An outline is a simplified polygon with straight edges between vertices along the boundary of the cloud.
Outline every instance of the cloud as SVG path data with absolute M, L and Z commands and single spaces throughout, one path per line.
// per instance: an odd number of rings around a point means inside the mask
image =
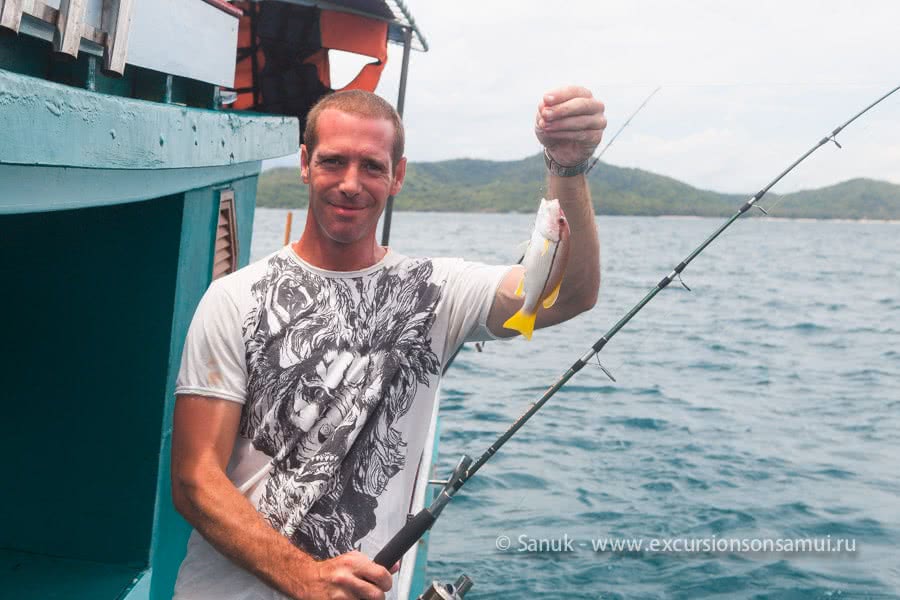
M 835 127 L 890 88 L 900 84 L 900 50 L 895 26 L 900 20 L 900 3 L 865 0 L 855 3 L 832 0 L 758 0 L 752 3 L 646 0 L 575 1 L 553 4 L 535 0 L 438 2 L 409 0 L 408 4 L 433 50 L 411 56 L 405 119 L 408 129 L 408 156 L 413 160 L 440 160 L 466 156 L 497 160 L 521 158 L 539 150 L 532 128 L 535 107 L 544 90 L 570 81 L 585 85 L 606 103 L 610 136 L 657 85 L 664 86 L 603 158 L 609 162 L 656 171 L 709 190 L 753 192 Z M 900 91 L 841 135 L 846 141 L 844 152 L 820 151 L 778 187 L 782 191 L 827 185 L 861 175 L 900 183 L 896 144 L 900 138 Z M 394 45 L 378 93 L 395 102 L 402 52 Z

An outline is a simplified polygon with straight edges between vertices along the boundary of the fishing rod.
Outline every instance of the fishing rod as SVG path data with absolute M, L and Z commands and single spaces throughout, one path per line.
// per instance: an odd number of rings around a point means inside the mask
M 751 208 L 755 206 L 767 215 L 764 209 L 756 204 L 773 186 L 820 147 L 831 141 L 840 149 L 836 135 L 868 111 L 899 90 L 897 86 L 831 132 L 742 205 L 735 214 L 717 229 L 682 261 L 600 338 L 536 401 L 475 461 L 468 455 L 463 455 L 447 481 L 443 482 L 443 489 L 431 505 L 411 516 L 406 524 L 382 549 L 374 558 L 374 562 L 388 568 L 398 561 L 434 523 L 444 508 L 463 485 L 562 387 L 597 355 L 615 335 L 647 304 L 661 291 L 677 278 L 686 289 L 690 290 L 681 279 L 681 272 L 728 227 Z M 604 373 L 615 381 L 611 374 L 601 365 Z

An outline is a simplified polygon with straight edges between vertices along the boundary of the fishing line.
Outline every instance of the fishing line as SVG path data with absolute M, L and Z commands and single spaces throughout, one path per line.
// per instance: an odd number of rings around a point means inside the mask
M 585 172 L 587 176 L 600 159 L 639 112 L 646 106 L 656 93 L 660 91 L 662 86 L 657 86 L 630 115 L 614 134 L 612 137 L 592 160 Z M 641 336 L 634 351 L 642 349 L 647 340 L 650 338 L 650 330 Z M 610 379 L 615 383 L 616 380 L 609 370 L 601 364 L 598 357 L 597 365 L 604 373 Z M 626 359 L 622 359 L 618 364 L 617 367 L 624 365 Z M 524 259 L 524 253 L 517 263 L 521 264 Z M 664 315 L 664 319 L 668 315 Z M 685 286 L 686 289 L 691 290 Z
M 606 151 L 632 120 L 649 101 L 661 88 L 659 85 L 638 107 L 628 118 L 625 122 L 616 132 L 607 144 L 601 150 L 589 165 L 585 172 L 587 175 Z M 444 375 L 453 363 L 460 349 L 457 349 L 445 366 L 441 374 Z M 475 345 L 477 351 L 482 353 L 485 342 L 477 342 Z M 615 380 L 606 368 L 599 364 L 599 359 L 598 364 L 603 371 L 614 381 Z M 522 264 L 526 254 L 523 252 L 515 264 Z M 645 334 L 645 340 L 649 334 Z M 546 191 L 542 186 L 542 190 Z M 619 365 L 624 364 L 624 361 Z
M 590 163 L 585 172 L 586 174 L 590 172 L 609 147 L 614 143 L 617 138 L 633 119 L 644 107 L 661 88 L 659 85 L 637 108 L 617 131 L 609 141 L 593 159 Z
M 394 564 L 429 530 L 445 507 L 462 486 L 560 389 L 579 371 L 592 360 L 631 319 L 662 290 L 679 277 L 687 266 L 726 229 L 751 208 L 776 184 L 799 164 L 819 148 L 829 142 L 833 142 L 840 147 L 836 139 L 837 134 L 871 109 L 899 90 L 897 86 L 832 131 L 748 200 L 723 224 L 719 227 L 684 259 L 600 338 L 536 401 L 475 461 L 468 455 L 462 456 L 449 479 L 442 481 L 443 488 L 431 505 L 410 516 L 406 524 L 382 549 L 372 560 L 388 569 Z
M 600 151 L 591 161 L 585 172 L 586 176 L 594 167 L 599 160 L 603 155 L 615 141 L 625 128 L 629 125 L 632 120 L 646 105 L 661 88 L 660 85 L 651 92 L 615 133 L 609 141 Z M 526 254 L 523 253 L 515 264 L 521 264 Z M 544 187 L 540 188 L 546 192 Z
M 617 349 L 618 354 L 614 354 L 607 359 L 613 361 L 602 364 L 598 356 L 592 365 L 603 372 L 605 376 L 613 382 L 618 382 L 613 374 L 626 364 L 630 356 L 639 355 L 646 346 L 649 340 L 658 337 L 658 332 L 648 323 L 645 331 L 632 332 L 630 339 L 630 345 L 621 346 Z M 671 321 L 671 316 L 675 307 L 671 304 L 667 305 L 663 304 L 663 310 L 657 314 L 656 323 L 667 323 Z M 679 284 L 688 292 L 694 291 L 682 280 L 679 274 Z M 607 279 L 611 276 L 607 274 Z

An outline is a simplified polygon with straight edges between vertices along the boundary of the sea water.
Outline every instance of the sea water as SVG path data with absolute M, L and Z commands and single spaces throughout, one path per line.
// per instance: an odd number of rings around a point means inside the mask
M 617 382 L 592 365 L 578 373 L 455 497 L 431 532 L 427 576 L 449 582 L 464 572 L 476 582 L 466 598 L 899 598 L 900 590 L 900 232 L 898 223 L 741 219 L 683 273 L 690 292 L 675 281 L 615 337 L 599 356 Z M 439 475 L 447 475 L 464 452 L 476 458 L 584 352 L 722 221 L 717 219 L 598 217 L 602 254 L 602 286 L 596 308 L 556 328 L 537 331 L 533 341 L 489 341 L 481 352 L 466 345 L 443 381 Z M 456 256 L 493 263 L 514 263 L 531 229 L 533 215 L 396 213 L 390 245 L 407 255 Z M 252 254 L 257 259 L 282 245 L 286 211 L 259 209 L 256 216 Z M 294 211 L 295 234 L 299 234 L 306 214 Z

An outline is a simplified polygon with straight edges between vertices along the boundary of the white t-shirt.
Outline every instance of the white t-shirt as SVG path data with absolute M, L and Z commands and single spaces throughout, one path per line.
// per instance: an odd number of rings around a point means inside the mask
M 175 393 L 215 397 L 243 404 L 239 431 L 227 470 L 228 477 L 274 528 L 311 556 L 328 558 L 356 549 L 373 557 L 405 522 L 442 368 L 463 342 L 492 338 L 485 324 L 497 287 L 509 268 L 451 259 L 411 259 L 390 250 L 379 263 L 358 272 L 332 272 L 310 266 L 287 247 L 212 284 L 199 304 L 187 336 Z M 181 600 L 283 598 L 280 594 L 223 556 L 194 531 L 178 576 L 175 598 Z

